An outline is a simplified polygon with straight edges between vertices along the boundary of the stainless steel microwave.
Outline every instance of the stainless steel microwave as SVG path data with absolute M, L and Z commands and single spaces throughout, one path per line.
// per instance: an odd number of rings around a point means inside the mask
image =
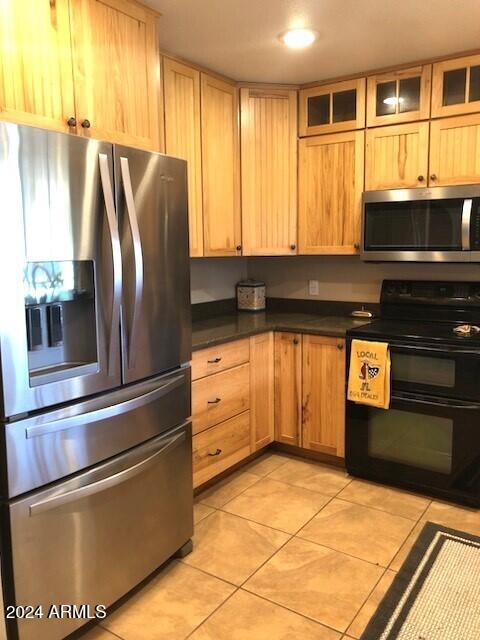
M 368 192 L 363 193 L 361 257 L 364 261 L 458 262 L 480 262 L 480 184 L 465 186 L 441 187 L 415 189 L 402 189 Z

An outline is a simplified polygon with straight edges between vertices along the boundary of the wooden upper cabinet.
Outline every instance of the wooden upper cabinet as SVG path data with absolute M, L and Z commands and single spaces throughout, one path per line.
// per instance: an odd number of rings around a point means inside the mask
M 235 86 L 202 72 L 201 77 L 201 124 L 202 146 L 203 208 L 204 243 L 204 256 L 224 256 L 239 255 L 241 251 L 240 179 L 239 170 L 238 103 L 238 91 Z
M 430 112 L 431 78 L 431 65 L 424 65 L 371 76 L 367 80 L 367 126 L 373 126 L 411 122 L 429 118 Z
M 299 220 L 298 229 L 300 254 L 351 254 L 358 251 L 360 239 L 361 198 L 364 180 L 364 131 L 347 132 L 301 139 L 299 143 Z
M 433 65 L 432 92 L 432 117 L 437 117 L 466 114 L 480 111 L 480 54 L 438 62 Z
M 369 129 L 366 133 L 366 151 L 365 190 L 377 190 L 397 188 L 413 188 L 426 186 L 428 178 L 429 128 L 429 122 L 416 122 L 407 124 Z
M 337 338 L 309 335 L 305 335 L 303 339 L 302 394 L 302 447 L 340 457 L 345 456 L 345 340 Z
M 70 35 L 69 10 L 69 0 L 3 0 L 0 4 L 1 9 L 0 24 L 0 118 L 23 124 L 28 124 L 63 131 L 76 130 L 69 128 L 67 121 L 75 116 Z
M 299 136 L 306 136 L 365 128 L 365 78 L 352 80 L 323 85 L 316 87 L 299 90 Z
M 156 150 L 160 149 L 159 116 L 159 65 L 157 47 L 156 15 L 142 5 L 126 0 L 71 0 L 71 16 L 76 109 L 78 131 L 89 137 L 104 139 L 116 143 Z
M 274 437 L 274 332 L 269 332 L 250 337 L 250 392 L 251 396 L 250 403 L 251 429 L 251 451 L 253 452 L 273 442 Z
M 200 113 L 200 73 L 195 69 L 165 57 L 163 61 L 164 84 L 165 124 L 165 143 L 166 153 L 187 160 L 190 252 L 191 257 L 203 256 L 203 228 L 201 146 Z
M 296 253 L 297 197 L 297 91 L 262 88 L 242 88 L 240 92 L 241 107 L 242 233 L 244 255 L 291 255 Z
M 276 332 L 274 336 L 274 369 L 275 391 L 275 440 L 281 442 L 292 445 L 300 446 L 301 442 L 302 398 L 302 335 L 288 332 Z
M 429 182 L 430 186 L 443 186 L 476 183 L 480 183 L 480 114 L 473 114 L 464 116 L 435 120 L 430 123 L 430 153 Z

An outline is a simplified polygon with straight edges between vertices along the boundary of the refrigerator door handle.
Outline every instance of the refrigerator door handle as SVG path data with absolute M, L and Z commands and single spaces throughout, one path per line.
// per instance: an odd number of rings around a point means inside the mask
M 51 497 L 39 502 L 31 504 L 29 508 L 30 517 L 86 497 L 94 495 L 118 485 L 145 471 L 155 464 L 157 459 L 186 440 L 186 432 L 182 431 L 166 440 L 162 438 L 156 451 L 143 460 L 126 469 L 106 478 L 56 496 Z
M 138 329 L 141 303 L 143 293 L 144 279 L 144 266 L 141 240 L 138 222 L 131 181 L 129 162 L 128 158 L 123 156 L 119 158 L 127 213 L 133 244 L 133 250 L 135 277 L 133 316 L 130 331 L 128 349 L 128 367 L 131 369 L 135 367 L 136 347 Z
M 51 434 L 56 432 L 63 431 L 76 427 L 104 420 L 146 405 L 162 397 L 177 387 L 185 383 L 185 377 L 183 374 L 173 378 L 161 386 L 149 392 L 123 402 L 98 409 L 81 414 L 55 420 L 41 424 L 25 428 L 25 436 L 27 439 Z
M 115 351 L 118 343 L 118 329 L 120 321 L 120 312 L 122 281 L 122 264 L 120 240 L 116 216 L 108 158 L 107 154 L 99 153 L 99 164 L 101 181 L 109 230 L 113 265 L 113 287 L 110 334 L 109 337 L 108 360 L 108 366 L 109 376 L 114 374 Z

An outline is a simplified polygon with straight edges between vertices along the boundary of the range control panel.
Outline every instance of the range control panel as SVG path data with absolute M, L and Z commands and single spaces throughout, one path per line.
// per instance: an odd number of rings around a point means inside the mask
M 382 285 L 381 298 L 381 304 L 404 304 L 427 305 L 435 305 L 463 307 L 480 306 L 480 282 L 428 281 L 394 280 L 384 280 Z

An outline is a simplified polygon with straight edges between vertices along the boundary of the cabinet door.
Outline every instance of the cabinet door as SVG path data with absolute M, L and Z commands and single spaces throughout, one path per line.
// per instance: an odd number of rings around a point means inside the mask
M 430 140 L 430 175 L 429 180 L 430 186 L 440 186 L 475 183 L 480 182 L 480 113 L 431 121 Z
M 369 129 L 366 134 L 366 155 L 365 186 L 366 190 L 377 190 L 399 188 L 412 188 L 426 186 L 428 174 L 428 146 L 429 122 L 415 122 L 415 123 Z
M 187 161 L 189 217 L 190 256 L 194 257 L 203 256 L 203 227 L 202 194 L 201 143 L 200 120 L 200 75 L 197 70 L 168 58 L 163 58 L 164 80 L 165 122 L 165 143 L 166 153 L 179 157 Z
M 299 95 L 299 136 L 305 136 L 365 128 L 365 78 L 353 80 L 338 82 L 300 90 Z
M 373 126 L 411 122 L 428 118 L 430 113 L 431 75 L 431 65 L 424 65 L 371 76 L 367 80 L 367 126 Z
M 0 118 L 19 123 L 33 125 L 63 131 L 75 131 L 66 122 L 75 115 L 68 0 L 3 0 L 0 4 Z
M 241 250 L 240 184 L 239 179 L 238 118 L 238 92 L 237 87 L 203 73 L 201 73 L 201 119 L 202 153 L 204 256 L 222 256 L 239 255 Z
M 139 4 L 125 0 L 71 0 L 71 14 L 76 111 L 79 131 L 84 135 L 126 145 L 158 150 L 160 145 L 158 96 L 159 92 L 159 68 L 157 44 L 156 14 Z
M 437 117 L 480 112 L 480 54 L 438 62 L 433 65 L 432 90 L 432 117 Z
M 251 398 L 250 403 L 251 425 L 251 434 L 252 438 L 251 447 L 252 453 L 274 441 L 274 334 L 270 332 L 251 337 L 250 342 L 250 388 Z
M 297 193 L 297 132 L 296 91 L 242 88 L 240 92 L 241 102 L 242 233 L 244 255 L 290 255 L 296 253 Z
M 301 334 L 287 333 L 275 333 L 274 344 L 274 368 L 275 390 L 275 440 L 281 442 L 292 445 L 301 446 L 301 393 L 302 359 Z
M 360 238 L 360 217 L 364 175 L 364 131 L 354 131 L 346 133 L 332 134 L 299 140 L 299 254 L 353 254 L 358 250 Z
M 303 396 L 302 419 L 303 447 L 328 454 L 344 457 L 345 411 L 345 340 L 329 337 L 306 335 L 303 339 Z

